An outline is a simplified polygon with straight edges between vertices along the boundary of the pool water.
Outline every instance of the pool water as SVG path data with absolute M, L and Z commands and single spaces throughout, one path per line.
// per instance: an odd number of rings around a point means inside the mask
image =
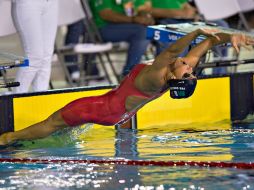
M 254 162 L 254 124 L 250 123 L 246 124 L 238 124 L 232 125 L 225 121 L 215 123 L 201 124 L 156 126 L 140 130 L 121 129 L 117 130 L 109 127 L 97 128 L 89 126 L 85 126 L 55 134 L 48 138 L 32 141 L 27 141 L 21 142 L 21 146 L 10 147 L 5 149 L 0 150 L 0 158 L 68 159 L 88 159 L 92 160 L 113 159 L 149 160 L 166 161 L 212 161 L 235 162 Z M 162 190 L 170 189 L 195 190 L 214 189 L 218 190 L 223 189 L 241 189 L 245 190 L 250 189 L 254 190 L 254 170 L 230 168 L 222 168 L 183 166 L 179 167 L 139 166 L 123 165 L 76 163 L 53 164 L 17 163 L 0 163 L 0 190 L 5 189 L 51 189 L 117 189 L 147 189 Z

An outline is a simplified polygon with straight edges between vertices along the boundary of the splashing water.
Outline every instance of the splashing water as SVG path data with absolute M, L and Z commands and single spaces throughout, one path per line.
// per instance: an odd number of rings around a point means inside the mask
M 19 143 L 27 149 L 44 148 L 63 147 L 69 147 L 74 145 L 80 141 L 80 137 L 83 133 L 84 134 L 92 128 L 93 124 L 85 124 L 85 125 L 74 127 L 70 128 L 70 127 L 64 129 L 60 131 L 58 131 L 48 137 L 31 141 L 23 141 Z

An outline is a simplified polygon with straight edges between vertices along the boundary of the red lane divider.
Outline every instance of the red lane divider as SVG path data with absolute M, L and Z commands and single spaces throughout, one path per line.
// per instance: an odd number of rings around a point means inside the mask
M 15 158 L 0 158 L 0 163 L 29 163 L 46 164 L 50 164 L 54 163 L 59 164 L 63 163 L 72 164 L 82 163 L 95 164 L 116 164 L 121 165 L 142 166 L 160 166 L 164 167 L 183 166 L 205 167 L 229 168 L 244 169 L 254 169 L 254 163 L 244 163 L 222 162 L 207 162 L 185 161 L 162 161 L 130 160 L 58 160 L 36 159 L 29 159 L 25 158 L 21 159 Z

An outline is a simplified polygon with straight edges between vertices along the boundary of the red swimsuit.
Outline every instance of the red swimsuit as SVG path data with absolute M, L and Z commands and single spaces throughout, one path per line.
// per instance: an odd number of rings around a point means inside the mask
M 137 76 L 142 69 L 147 65 L 143 64 L 137 64 L 133 69 L 120 85 L 120 86 L 112 90 L 105 94 L 100 96 L 86 97 L 78 99 L 68 104 L 61 110 L 61 114 L 64 120 L 67 124 L 71 126 L 75 126 L 80 125 L 86 123 L 95 123 L 103 125 L 113 125 L 123 123 L 130 119 L 144 104 L 141 105 L 133 111 L 129 112 L 126 110 L 125 105 L 126 98 L 129 96 L 135 96 L 147 98 L 148 101 L 146 103 L 163 94 L 164 93 L 159 93 L 155 95 L 151 96 L 145 94 L 137 89 L 134 85 L 134 81 Z

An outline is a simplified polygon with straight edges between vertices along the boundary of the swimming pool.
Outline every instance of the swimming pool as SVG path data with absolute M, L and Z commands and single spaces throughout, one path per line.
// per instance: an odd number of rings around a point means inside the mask
M 131 160 L 176 161 L 193 161 L 232 162 L 237 163 L 242 162 L 247 163 L 254 162 L 254 123 L 231 125 L 226 121 L 216 123 L 183 125 L 179 126 L 175 125 L 160 126 L 139 130 L 121 129 L 117 131 L 113 128 L 105 127 L 99 129 L 88 126 L 57 134 L 47 138 L 39 140 L 22 142 L 22 146 L 15 147 L 11 147 L 1 150 L 0 157 L 2 159 L 23 158 L 53 160 L 120 160 L 127 159 Z M 114 164 L 76 163 L 69 162 L 65 163 L 18 163 L 2 162 L 0 165 L 0 190 L 5 189 L 120 189 L 153 189 L 160 190 L 168 189 L 172 190 L 177 189 L 191 190 L 214 189 L 254 189 L 254 169 L 220 168 L 216 167 L 178 166 L 169 167 Z

